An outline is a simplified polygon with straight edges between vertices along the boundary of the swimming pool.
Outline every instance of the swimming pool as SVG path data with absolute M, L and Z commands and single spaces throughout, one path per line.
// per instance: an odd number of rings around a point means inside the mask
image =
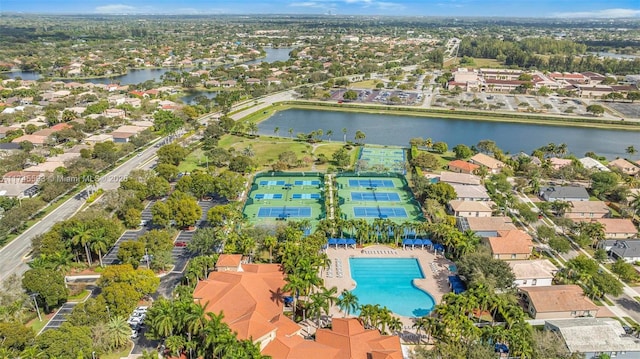
M 417 259 L 411 258 L 349 258 L 351 275 L 356 284 L 356 288 L 351 292 L 358 297 L 359 305 L 368 304 L 378 304 L 385 306 L 398 315 L 410 317 L 419 317 L 429 314 L 435 305 L 435 301 L 431 295 L 413 285 L 413 279 L 423 279 L 424 277 Z

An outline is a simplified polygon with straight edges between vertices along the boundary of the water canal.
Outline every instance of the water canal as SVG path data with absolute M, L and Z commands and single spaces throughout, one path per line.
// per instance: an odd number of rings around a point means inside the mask
M 331 140 L 342 141 L 344 127 L 347 131 L 347 140 L 353 141 L 356 130 L 363 131 L 366 135 L 365 143 L 385 145 L 408 146 L 410 139 L 415 137 L 430 138 L 435 142 L 444 140 L 451 148 L 457 144 L 476 145 L 480 140 L 487 139 L 494 140 L 500 148 L 509 153 L 525 152 L 530 153 L 535 149 L 550 143 L 566 143 L 569 152 L 581 158 L 588 150 L 611 159 L 626 156 L 625 149 L 631 145 L 639 146 L 640 140 L 640 131 L 611 130 L 596 128 L 576 127 L 488 121 L 403 116 L 395 115 L 291 109 L 277 113 L 259 124 L 259 133 L 265 135 L 274 135 L 274 129 L 278 127 L 280 136 L 287 137 L 290 128 L 294 136 L 298 133 L 308 133 L 322 128 L 326 138 L 327 131 L 332 130 Z

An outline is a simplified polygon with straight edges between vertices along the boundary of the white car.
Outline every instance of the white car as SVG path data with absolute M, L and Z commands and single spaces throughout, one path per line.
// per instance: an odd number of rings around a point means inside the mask
M 138 325 L 142 323 L 143 319 L 142 317 L 130 317 L 127 323 L 130 325 Z
M 137 339 L 139 336 L 139 334 L 137 330 L 132 330 L 131 333 L 131 339 Z

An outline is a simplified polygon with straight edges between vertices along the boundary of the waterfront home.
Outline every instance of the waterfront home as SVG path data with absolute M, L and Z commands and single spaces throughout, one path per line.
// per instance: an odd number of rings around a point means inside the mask
M 579 219 L 604 218 L 610 216 L 610 210 L 606 203 L 602 201 L 569 201 L 570 206 L 565 213 L 564 217 L 574 219 Z
M 571 354 L 580 358 L 591 359 L 589 358 L 605 357 L 623 359 L 640 358 L 640 342 L 636 336 L 628 335 L 620 322 L 612 318 L 579 318 L 575 319 L 571 319 L 549 320 L 545 322 L 544 330 L 549 330 L 555 332 L 562 340 Z
M 577 285 L 554 285 L 542 287 L 543 286 L 524 287 L 518 288 L 521 297 L 524 305 L 524 309 L 535 319 L 559 319 L 564 318 L 595 317 L 599 311 L 599 307 L 594 304 L 590 299 L 586 297 L 581 287 Z
M 589 201 L 589 195 L 587 191 L 584 187 L 576 186 L 551 186 L 545 188 L 540 191 L 539 196 L 545 200 L 550 202 L 557 201 Z
M 481 167 L 479 165 L 460 160 L 455 160 L 448 163 L 448 170 L 453 172 L 467 174 L 472 174 Z
M 572 159 L 568 159 L 553 157 L 548 159 L 549 162 L 553 169 L 558 170 L 564 167 L 568 166 L 572 164 Z
M 640 260 L 640 240 L 634 239 L 630 240 L 619 240 L 611 241 L 613 240 L 601 241 L 598 246 L 608 251 L 608 253 L 614 260 L 621 259 L 628 263 L 634 263 Z
M 505 216 L 500 216 L 496 217 L 457 217 L 457 227 L 462 231 L 471 230 L 481 237 L 494 237 L 498 235 L 498 231 L 513 230 L 517 229 L 510 218 Z
M 522 260 L 508 261 L 506 262 L 511 268 L 515 276 L 514 285 L 518 287 L 545 286 L 551 286 L 554 277 L 558 270 L 558 268 L 547 259 L 543 259 L 539 260 Z
M 464 201 L 490 201 L 490 197 L 485 187 L 481 185 L 469 185 L 451 184 L 456 193 L 456 199 Z
M 579 159 L 579 160 L 585 169 L 590 169 L 594 168 L 600 171 L 604 172 L 608 172 L 611 170 L 605 166 L 597 160 L 590 157 L 586 157 Z
M 511 260 L 525 260 L 530 258 L 533 247 L 533 244 L 531 236 L 525 232 L 517 229 L 513 230 L 497 231 L 497 236 L 489 237 L 485 239 L 485 244 L 487 244 L 494 259 Z
M 622 158 L 617 159 L 608 163 L 608 167 L 612 169 L 618 169 L 621 173 L 633 176 L 640 173 L 640 169 L 637 165 Z
M 486 202 L 482 201 L 451 200 L 448 204 L 448 208 L 451 214 L 457 217 L 491 217 L 492 213 L 492 209 Z
M 488 169 L 489 173 L 496 174 L 500 172 L 505 165 L 503 162 L 496 159 L 492 157 L 482 153 L 478 153 L 470 158 L 469 162 L 475 164 L 479 165 Z

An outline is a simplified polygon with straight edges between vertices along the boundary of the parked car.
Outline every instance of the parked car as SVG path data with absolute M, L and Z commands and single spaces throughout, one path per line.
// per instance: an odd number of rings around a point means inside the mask
M 187 246 L 187 242 L 183 241 L 176 241 L 175 243 L 175 247 L 185 247 Z
M 139 332 L 137 330 L 133 330 L 132 328 L 131 335 L 131 339 L 137 339 L 139 336 Z

